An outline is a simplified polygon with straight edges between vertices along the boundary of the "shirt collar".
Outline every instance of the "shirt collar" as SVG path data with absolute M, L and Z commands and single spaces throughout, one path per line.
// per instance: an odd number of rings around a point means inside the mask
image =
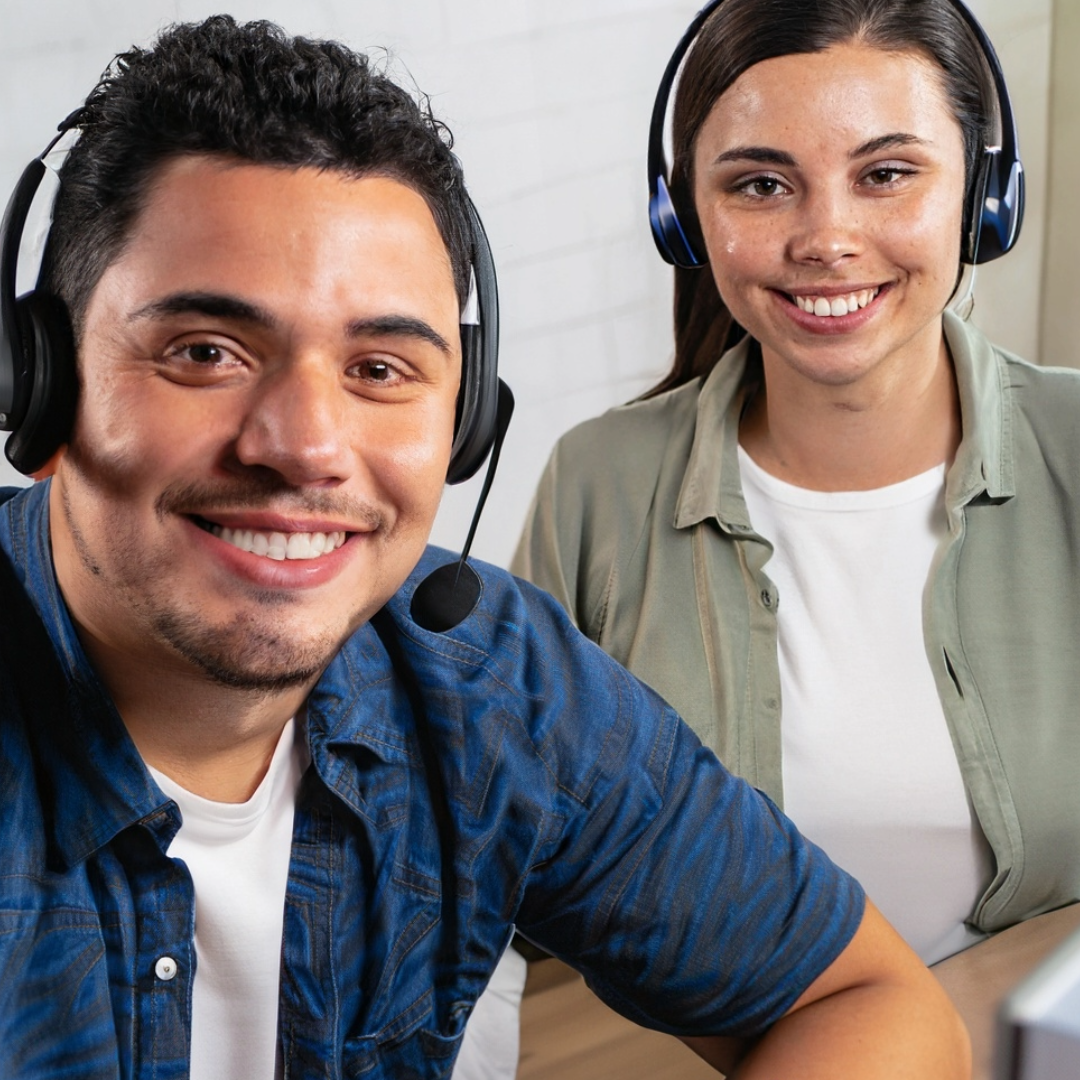
M 675 528 L 687 528 L 712 517 L 726 532 L 745 534 L 753 532 L 741 487 L 737 450 L 740 417 L 751 392 L 760 378 L 760 364 L 751 357 L 751 339 L 745 337 L 723 356 L 702 384 L 698 398 L 694 436 L 687 466 L 676 506 Z
M 739 421 L 748 399 L 760 377 L 759 363 L 753 359 L 747 337 L 723 356 L 699 388 L 694 437 L 676 507 L 675 528 L 687 528 L 712 518 L 725 532 L 743 535 L 753 532 L 742 491 L 737 457 Z M 1015 494 L 1011 420 L 1011 393 L 1004 359 L 978 330 L 948 310 L 944 316 L 944 331 L 956 374 L 959 391 L 963 436 L 947 480 L 947 501 L 950 506 L 964 505 L 984 491 L 992 498 L 1008 498 Z
M 961 406 L 962 439 L 947 480 L 947 502 L 952 506 L 964 505 L 983 492 L 993 499 L 1011 498 L 1015 493 L 1011 391 L 1005 358 L 977 329 L 950 311 L 946 311 L 944 322 L 945 335 L 956 374 Z

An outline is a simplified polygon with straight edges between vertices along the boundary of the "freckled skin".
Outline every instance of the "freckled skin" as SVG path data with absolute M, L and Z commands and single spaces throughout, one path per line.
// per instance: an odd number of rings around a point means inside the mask
M 945 98 L 934 63 L 917 54 L 888 52 L 858 44 L 843 44 L 818 53 L 777 57 L 749 68 L 716 102 L 695 144 L 695 199 L 717 288 L 735 317 L 762 345 L 767 377 L 884 394 L 908 381 L 924 382 L 943 355 L 941 313 L 957 281 L 964 179 L 962 134 Z M 838 338 L 811 333 L 791 321 L 777 293 L 847 286 L 885 285 L 875 317 L 855 333 Z M 716 160 L 736 147 L 768 147 L 790 155 L 795 165 Z M 920 140 L 852 157 L 853 151 L 874 139 L 898 132 Z M 739 189 L 737 185 L 754 176 L 776 180 L 776 188 Z M 877 169 L 901 169 L 892 182 L 873 182 Z
M 198 672 L 226 686 L 269 689 L 311 681 L 345 638 L 397 590 L 422 553 L 439 503 L 449 457 L 460 366 L 457 300 L 448 256 L 427 204 L 411 188 L 384 178 L 353 179 L 312 169 L 280 169 L 194 155 L 172 161 L 157 176 L 129 242 L 91 295 L 79 357 L 82 391 L 73 439 L 56 468 L 51 495 L 52 540 L 59 583 L 89 651 L 109 671 Z M 314 520 L 354 534 L 334 557 L 333 572 L 311 570 L 321 559 L 261 569 L 193 523 L 196 514 L 220 523 L 259 527 L 262 513 L 295 523 L 297 532 Z M 179 292 L 233 297 L 267 315 L 265 323 L 192 310 L 148 318 L 147 307 Z M 348 332 L 350 322 L 397 315 L 423 322 L 448 344 L 447 350 L 415 337 Z

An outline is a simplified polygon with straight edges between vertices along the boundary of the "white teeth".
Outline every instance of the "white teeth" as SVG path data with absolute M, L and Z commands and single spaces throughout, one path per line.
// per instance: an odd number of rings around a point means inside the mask
M 845 297 L 841 296 L 831 298 L 807 296 L 794 296 L 795 304 L 802 310 L 820 317 L 841 317 L 864 307 L 878 295 L 880 287 L 852 293 Z
M 332 552 L 344 544 L 347 535 L 344 531 L 307 533 L 262 532 L 211 525 L 210 532 L 224 541 L 242 550 L 278 561 L 291 560 L 310 560 Z

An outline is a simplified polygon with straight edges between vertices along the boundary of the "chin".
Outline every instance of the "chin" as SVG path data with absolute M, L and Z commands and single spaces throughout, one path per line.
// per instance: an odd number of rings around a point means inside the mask
M 313 682 L 337 652 L 345 634 L 335 635 L 326 629 L 301 641 L 279 625 L 271 629 L 247 619 L 238 619 L 224 627 L 211 627 L 194 617 L 170 612 L 159 614 L 154 623 L 155 631 L 179 655 L 209 680 L 233 689 L 270 693 L 296 688 Z

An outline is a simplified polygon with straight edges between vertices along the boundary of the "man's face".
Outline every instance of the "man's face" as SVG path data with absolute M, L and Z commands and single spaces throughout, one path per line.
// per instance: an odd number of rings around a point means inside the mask
M 196 669 L 225 684 L 258 689 L 302 684 L 322 669 L 342 640 L 395 593 L 422 554 L 438 504 L 449 459 L 460 370 L 458 303 L 447 252 L 425 200 L 409 187 L 387 178 L 241 164 L 207 155 L 173 160 L 157 174 L 128 242 L 90 296 L 80 348 L 81 399 L 73 438 L 56 471 L 51 495 L 52 539 L 58 579 L 85 641 L 150 669 Z

